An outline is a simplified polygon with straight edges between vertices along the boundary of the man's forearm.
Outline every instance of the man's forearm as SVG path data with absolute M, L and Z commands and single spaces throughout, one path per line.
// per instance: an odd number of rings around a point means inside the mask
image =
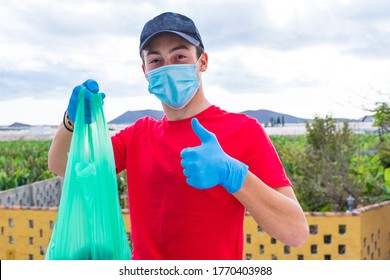
M 64 176 L 66 168 L 67 161 L 72 135 L 72 133 L 66 129 L 62 122 L 53 139 L 48 155 L 48 168 L 54 173 L 60 176 Z
M 304 214 L 295 196 L 291 187 L 284 187 L 272 189 L 263 182 L 252 173 L 248 171 L 243 187 L 237 192 L 234 195 L 247 209 L 258 224 L 264 231 L 285 244 L 297 247 L 301 246 L 305 240 L 308 234 L 308 225 Z

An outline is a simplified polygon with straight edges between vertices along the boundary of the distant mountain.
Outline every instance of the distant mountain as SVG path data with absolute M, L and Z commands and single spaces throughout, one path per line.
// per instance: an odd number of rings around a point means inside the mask
M 273 119 L 276 123 L 279 117 L 280 122 L 284 117 L 284 123 L 304 123 L 305 121 L 309 121 L 309 119 L 305 119 L 296 117 L 286 114 L 276 112 L 268 110 L 249 110 L 241 112 L 258 120 L 261 124 L 268 123 Z M 131 124 L 143 117 L 148 116 L 158 120 L 162 118 L 164 114 L 162 111 L 152 110 L 140 110 L 136 111 L 128 111 L 107 123 L 112 124 Z
M 243 111 L 242 113 L 257 119 L 261 124 L 268 123 L 273 119 L 275 122 L 279 119 L 282 123 L 282 119 L 284 119 L 284 123 L 303 123 L 311 120 L 307 119 L 300 118 L 286 114 L 276 112 L 268 110 L 260 109 L 262 110 L 251 110 Z
M 14 123 L 10 125 L 9 124 L 9 128 L 25 128 L 30 127 L 32 126 L 28 124 L 18 123 L 20 122 L 16 122 Z
M 161 111 L 153 110 L 140 110 L 136 111 L 128 111 L 114 119 L 108 122 L 108 124 L 131 124 L 137 121 L 137 120 L 146 116 L 149 116 L 153 118 L 158 120 L 162 118 L 165 114 Z

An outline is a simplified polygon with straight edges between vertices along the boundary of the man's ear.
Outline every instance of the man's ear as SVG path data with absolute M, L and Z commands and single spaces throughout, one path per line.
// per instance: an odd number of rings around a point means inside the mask
M 200 59 L 199 63 L 200 67 L 199 68 L 201 72 L 205 72 L 207 70 L 208 64 L 208 54 L 205 52 L 204 51 Z

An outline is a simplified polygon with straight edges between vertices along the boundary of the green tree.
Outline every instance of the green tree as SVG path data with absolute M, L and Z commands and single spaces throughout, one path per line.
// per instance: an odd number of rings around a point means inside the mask
M 316 116 L 312 123 L 307 123 L 306 127 L 307 131 L 307 142 L 301 162 L 302 174 L 300 183 L 297 187 L 300 199 L 304 201 L 303 203 L 305 210 L 316 211 L 343 211 L 347 209 L 347 197 L 351 195 L 357 200 L 361 194 L 361 188 L 358 183 L 350 175 L 350 163 L 356 150 L 353 135 L 347 122 L 343 123 L 341 128 L 338 128 L 335 120 L 328 115 L 325 119 Z
M 375 120 L 373 125 L 378 127 L 378 132 L 380 143 L 378 149 L 378 156 L 380 164 L 377 170 L 377 176 L 380 180 L 379 181 L 381 188 L 382 193 L 378 197 L 379 200 L 390 200 L 390 136 L 390 104 L 385 102 L 378 102 L 375 109 L 373 111 Z
M 390 147 L 389 142 L 390 142 L 389 138 L 390 130 L 390 107 L 389 103 L 384 102 L 380 102 L 376 104 L 376 108 L 371 112 L 375 112 L 373 116 L 375 119 L 374 126 L 378 127 L 378 132 L 381 143 L 379 147 L 379 151 L 380 157 L 382 163 L 385 168 L 390 168 Z

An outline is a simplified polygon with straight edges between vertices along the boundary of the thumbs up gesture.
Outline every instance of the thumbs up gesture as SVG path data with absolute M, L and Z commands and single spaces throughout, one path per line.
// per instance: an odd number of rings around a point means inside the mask
M 219 184 L 223 186 L 229 193 L 234 193 L 241 189 L 247 173 L 248 171 L 248 166 L 226 154 L 221 147 L 215 135 L 203 127 L 195 117 L 191 122 L 193 131 L 197 135 L 201 142 L 201 146 L 187 148 L 182 150 L 181 155 L 182 159 L 181 164 L 184 169 L 183 173 L 187 178 L 187 182 L 189 185 L 199 189 L 205 189 L 213 187 Z

